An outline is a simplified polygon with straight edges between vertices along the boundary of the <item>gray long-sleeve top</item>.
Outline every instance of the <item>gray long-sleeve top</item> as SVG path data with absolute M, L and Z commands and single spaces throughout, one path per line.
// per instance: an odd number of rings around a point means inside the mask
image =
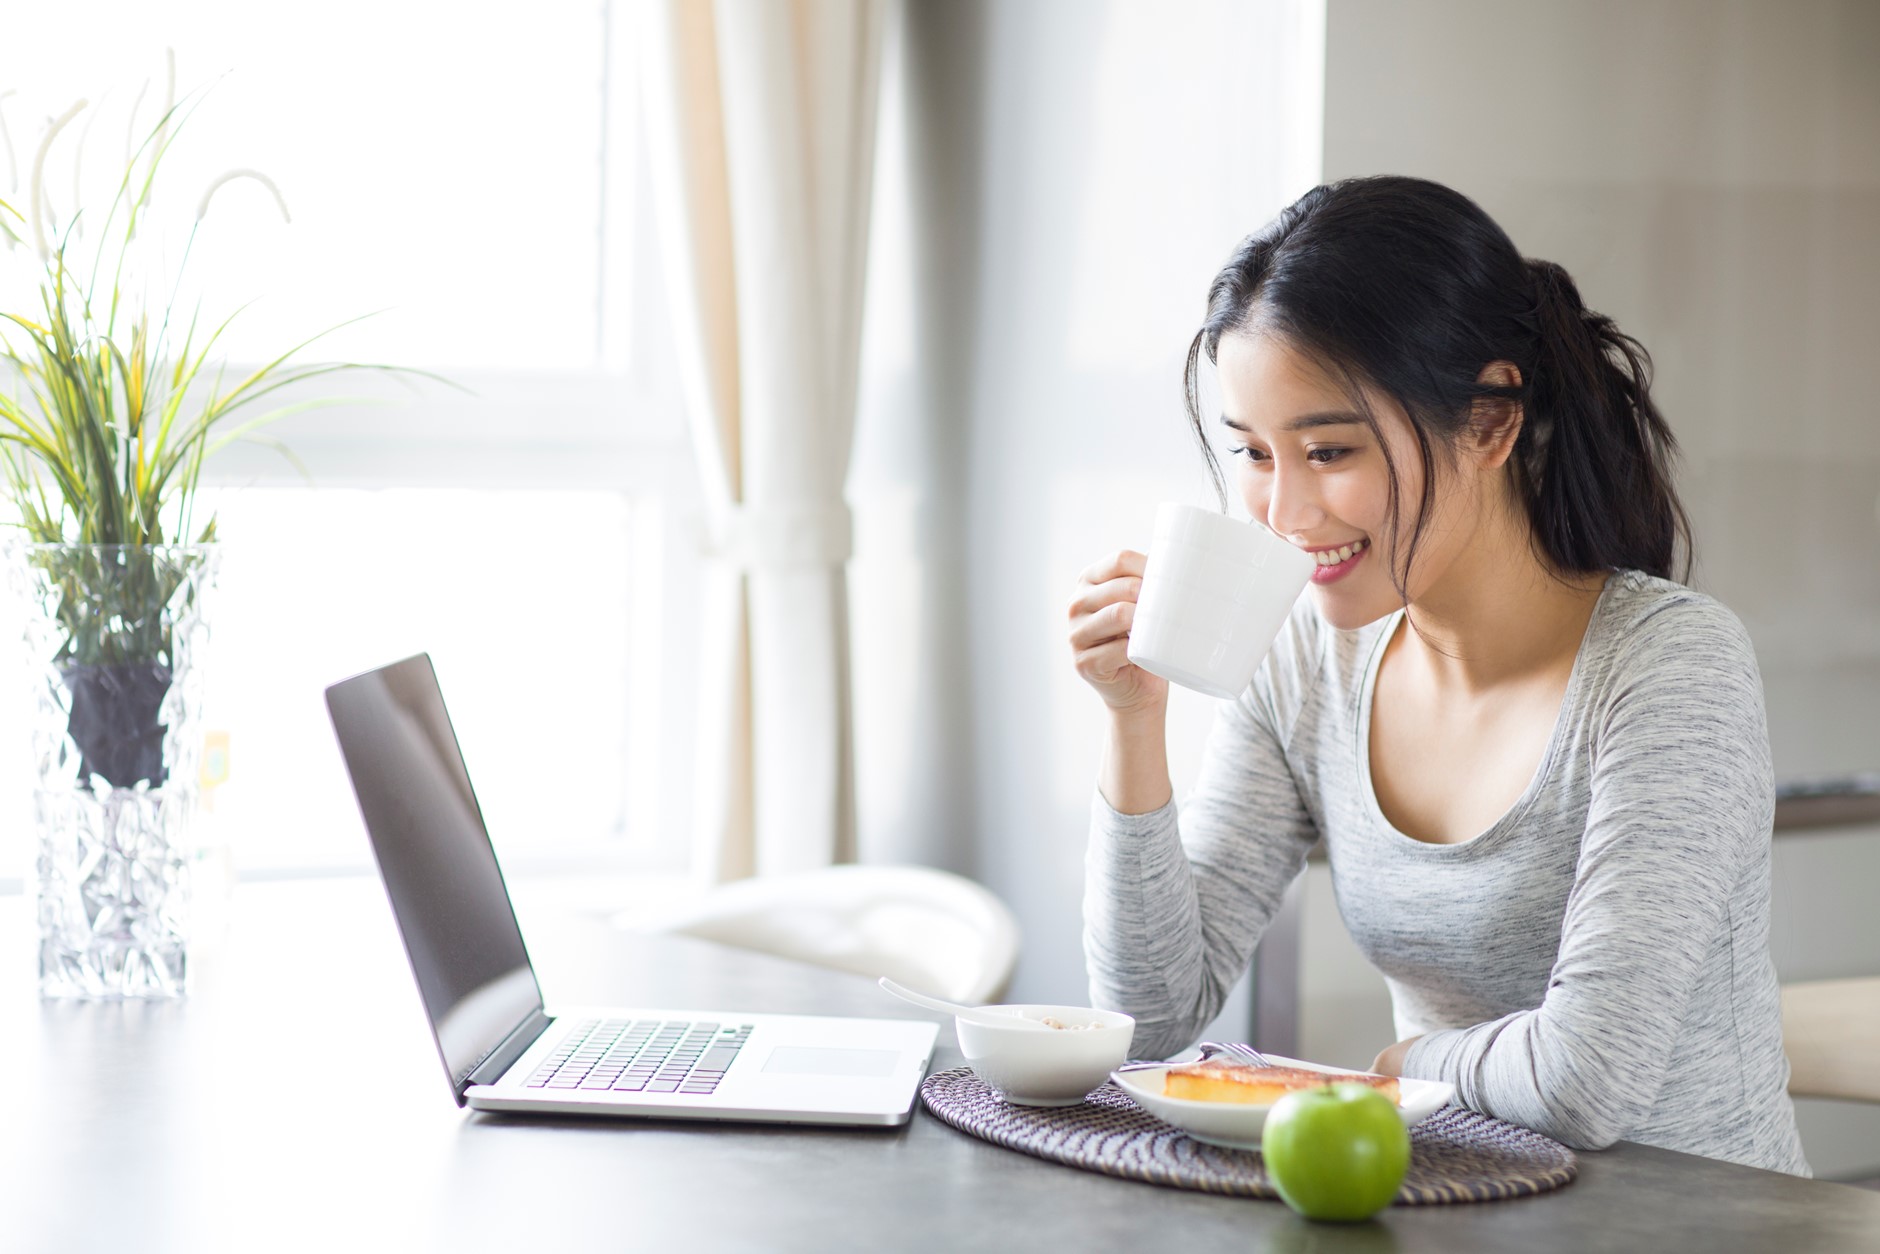
M 1404 1075 L 1455 1083 L 1460 1103 L 1587 1149 L 1623 1139 L 1805 1175 L 1781 1043 L 1778 983 L 1768 949 L 1773 783 L 1759 674 L 1748 637 L 1737 618 L 1713 599 L 1633 570 L 1610 577 L 1585 633 L 1550 742 L 1526 791 L 1492 827 L 1460 845 L 1422 843 L 1397 831 L 1379 809 L 1368 768 L 1370 700 L 1380 658 L 1402 611 L 1353 632 L 1331 629 L 1303 597 L 1249 691 L 1221 706 L 1192 795 L 1146 815 L 1124 816 L 1096 797 L 1086 866 L 1085 945 L 1093 1002 L 1137 1017 L 1136 1055 L 1164 1057 L 1191 1043 L 1220 1007 L 1314 842 L 1323 839 L 1341 917 L 1359 948 L 1387 980 L 1399 1038 L 1422 1037 L 1408 1052 Z

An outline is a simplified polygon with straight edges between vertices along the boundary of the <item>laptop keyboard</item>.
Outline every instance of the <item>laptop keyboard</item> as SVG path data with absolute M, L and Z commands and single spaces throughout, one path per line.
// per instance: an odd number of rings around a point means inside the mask
M 526 1081 L 528 1088 L 662 1092 L 703 1095 L 712 1093 L 753 1030 L 752 1025 L 728 1026 L 708 1022 L 608 1019 L 579 1021 L 553 1053 Z

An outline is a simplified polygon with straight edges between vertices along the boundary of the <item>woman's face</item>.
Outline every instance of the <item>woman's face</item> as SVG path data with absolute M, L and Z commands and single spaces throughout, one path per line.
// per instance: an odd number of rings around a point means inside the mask
M 1237 486 L 1250 515 L 1296 546 L 1326 557 L 1311 579 L 1321 615 L 1334 627 L 1348 630 L 1375 621 L 1405 604 L 1390 577 L 1414 526 L 1426 472 L 1408 417 L 1389 398 L 1370 393 L 1366 398 L 1384 433 L 1399 475 L 1403 524 L 1399 536 L 1390 516 L 1390 476 L 1382 450 L 1341 386 L 1274 334 L 1242 332 L 1223 336 L 1218 345 L 1218 373 Z M 1407 585 L 1413 603 L 1450 567 L 1465 544 L 1470 503 L 1460 500 L 1452 476 L 1439 476 L 1438 491 Z

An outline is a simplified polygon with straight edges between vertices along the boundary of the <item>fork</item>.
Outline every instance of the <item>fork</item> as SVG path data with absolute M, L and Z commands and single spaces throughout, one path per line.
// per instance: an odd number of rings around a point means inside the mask
M 1264 1054 L 1245 1043 L 1231 1043 L 1201 1042 L 1199 1046 L 1204 1060 L 1223 1055 L 1236 1061 L 1245 1062 L 1258 1067 L 1268 1067 L 1274 1065 Z
M 1264 1067 L 1273 1065 L 1267 1057 L 1247 1044 L 1237 1043 L 1200 1042 L 1198 1046 L 1202 1056 L 1198 1061 L 1205 1061 L 1220 1057 Z M 1125 1064 L 1115 1070 L 1124 1072 L 1170 1066 L 1167 1061 L 1145 1061 Z

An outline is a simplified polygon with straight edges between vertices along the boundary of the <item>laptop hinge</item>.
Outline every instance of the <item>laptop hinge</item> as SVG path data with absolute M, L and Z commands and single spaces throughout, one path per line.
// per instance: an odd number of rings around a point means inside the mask
M 470 1086 L 494 1083 L 554 1022 L 537 1006 L 484 1060 L 473 1068 L 457 1086 L 458 1105 L 463 1105 L 465 1090 Z

